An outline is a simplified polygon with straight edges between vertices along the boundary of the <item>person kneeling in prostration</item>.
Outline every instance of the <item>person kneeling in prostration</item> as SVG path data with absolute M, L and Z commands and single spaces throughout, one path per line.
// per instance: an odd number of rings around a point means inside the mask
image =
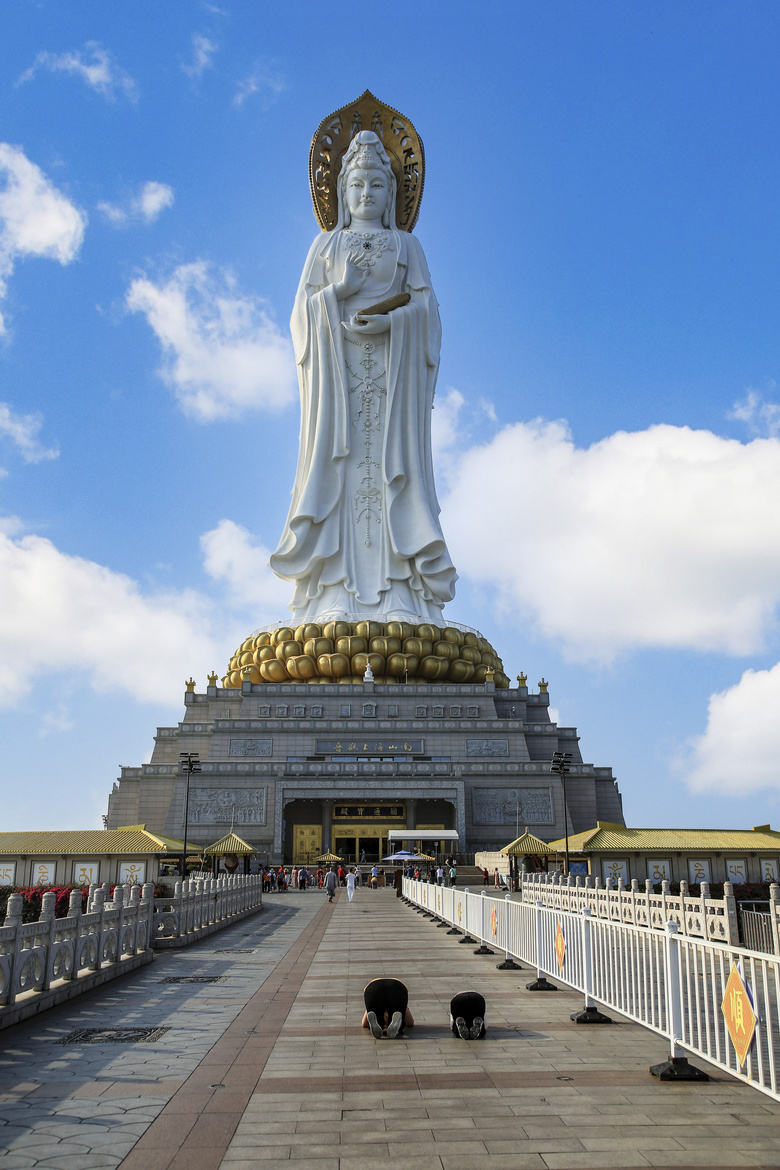
M 362 1021 L 362 1027 L 370 1029 L 375 1039 L 381 1039 L 385 1030 L 388 1038 L 395 1038 L 403 1033 L 404 1028 L 414 1026 L 414 1020 L 408 1006 L 408 989 L 401 981 L 393 978 L 378 978 L 371 981 L 364 990 L 365 1011 Z
M 486 1006 L 484 997 L 475 991 L 458 993 L 450 1002 L 450 1021 L 453 1034 L 467 1040 L 472 1040 L 484 1038 L 486 1032 L 485 1019 Z

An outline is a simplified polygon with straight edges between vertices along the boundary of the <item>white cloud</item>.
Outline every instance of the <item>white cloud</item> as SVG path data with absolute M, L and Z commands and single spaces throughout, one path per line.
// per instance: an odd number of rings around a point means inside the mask
M 65 704 L 60 702 L 44 714 L 39 735 L 42 738 L 54 733 L 70 731 L 74 725 L 70 718 L 69 713 Z
M 202 34 L 194 33 L 192 37 L 192 60 L 188 63 L 182 63 L 181 68 L 186 75 L 195 79 L 199 78 L 207 68 L 212 67 L 212 58 L 218 49 L 218 44 Z
M 57 458 L 59 453 L 56 447 L 46 448 L 37 440 L 42 424 L 41 415 L 17 415 L 9 404 L 0 401 L 0 434 L 9 438 L 16 446 L 26 463 L 37 463 L 45 460 Z
M 484 427 L 485 423 L 496 424 L 497 418 L 493 404 L 481 397 L 475 406 L 456 388 L 449 387 L 445 391 L 436 393 L 432 418 L 432 449 L 436 467 L 438 480 L 442 485 L 447 482 L 450 472 L 456 467 L 465 448 L 474 443 L 475 437 Z M 496 426 L 490 425 L 490 432 L 494 431 Z
M 30 81 L 40 69 L 69 74 L 79 77 L 91 88 L 112 102 L 119 92 L 132 102 L 137 101 L 138 93 L 136 84 L 132 77 L 113 60 L 111 53 L 97 42 L 88 41 L 83 50 L 55 54 L 47 51 L 40 52 L 31 66 L 18 78 L 17 85 Z
M 762 393 L 754 389 L 748 389 L 743 399 L 735 403 L 727 416 L 729 419 L 745 422 L 750 434 L 768 437 L 778 437 L 780 433 L 780 403 L 765 400 Z M 776 394 L 777 388 L 775 381 L 770 381 L 768 389 Z
M 621 652 L 639 647 L 680 648 L 746 654 L 759 650 L 775 627 L 780 588 L 780 440 L 761 438 L 745 444 L 706 432 L 664 425 L 633 433 L 618 432 L 584 450 L 576 448 L 564 423 L 537 422 L 506 426 L 489 442 L 466 451 L 448 474 L 450 490 L 443 502 L 443 526 L 459 572 L 497 592 L 498 604 L 521 620 L 532 620 L 541 634 L 557 641 L 570 658 L 608 662 Z
M 0 299 L 6 295 L 8 279 L 18 258 L 32 256 L 54 259 L 65 266 L 77 256 L 83 238 L 87 218 L 54 186 L 40 169 L 26 157 L 21 148 L 7 143 L 0 143 L 0 181 L 5 181 L 0 193 Z M 5 333 L 5 325 L 0 314 L 0 334 Z
M 230 598 L 235 605 L 251 608 L 255 616 L 254 625 L 265 624 L 285 613 L 285 609 L 291 597 L 291 585 L 275 576 L 267 564 L 271 551 L 255 541 L 248 531 L 231 520 L 223 519 L 215 528 L 202 535 L 200 542 L 204 557 L 204 569 L 214 580 L 224 582 L 227 586 Z
M 163 349 L 164 363 L 159 374 L 174 390 L 184 412 L 202 421 L 236 416 L 249 409 L 281 410 L 293 401 L 296 393 L 295 369 L 291 343 L 281 332 L 262 301 L 252 296 L 238 294 L 229 276 L 218 282 L 210 273 L 207 263 L 200 261 L 178 267 L 168 281 L 157 284 L 144 277 L 132 281 L 125 302 L 131 311 L 144 313 Z
M 147 223 L 154 222 L 164 209 L 172 206 L 174 202 L 174 189 L 167 184 L 155 181 L 147 181 L 137 194 L 126 201 L 124 205 L 102 202 L 98 204 L 98 209 L 114 224 L 121 225 L 133 220 L 141 220 Z
M 142 590 L 136 580 L 89 560 L 62 552 L 48 539 L 24 533 L 19 519 L 0 517 L 0 707 L 13 707 L 28 694 L 42 675 L 84 673 L 95 692 L 122 692 L 141 702 L 180 703 L 186 677 L 192 672 L 202 687 L 208 669 L 222 674 L 235 647 L 257 625 L 280 617 L 289 598 L 289 585 L 278 580 L 265 565 L 270 552 L 255 541 L 246 530 L 226 519 L 200 538 L 206 572 L 215 581 L 227 585 L 227 606 L 195 590 Z M 71 722 L 66 708 L 62 703 L 47 714 L 41 733 L 70 730 Z
M 437 463 L 463 446 L 463 436 L 461 420 L 466 400 L 463 394 L 455 388 L 448 388 L 444 395 L 440 393 L 436 395 L 431 423 L 431 433 L 433 456 Z
M 121 690 L 142 701 L 174 702 L 181 699 L 186 672 L 213 665 L 222 670 L 227 652 L 214 635 L 208 616 L 214 604 L 193 591 L 143 594 L 135 580 L 93 562 L 60 552 L 50 541 L 33 534 L 16 539 L 0 534 L 0 704 L 12 705 L 31 690 L 38 676 L 49 673 L 84 671 L 97 691 Z
M 282 75 L 274 72 L 270 66 L 261 60 L 254 63 L 251 71 L 247 77 L 237 83 L 236 90 L 233 100 L 233 105 L 240 108 L 249 98 L 257 94 L 261 95 L 262 108 L 267 109 L 275 102 L 286 88 L 286 83 Z
M 704 734 L 691 740 L 689 752 L 676 762 L 676 769 L 694 792 L 715 792 L 737 797 L 762 789 L 780 789 L 780 663 L 769 670 L 747 670 L 733 687 L 710 696 L 707 726 Z

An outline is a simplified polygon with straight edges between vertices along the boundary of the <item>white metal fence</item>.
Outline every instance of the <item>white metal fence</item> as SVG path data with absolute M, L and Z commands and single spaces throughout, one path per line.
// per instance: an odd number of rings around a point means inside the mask
M 596 916 L 587 904 L 577 910 L 523 901 L 504 900 L 404 878 L 403 893 L 410 903 L 446 922 L 481 943 L 535 968 L 538 979 L 552 978 L 583 994 L 587 1010 L 600 1003 L 668 1038 L 672 1060 L 691 1053 L 704 1059 L 780 1101 L 780 1017 L 780 958 L 681 932 L 679 923 L 671 918 L 661 930 Z M 738 1056 L 723 1006 L 727 1007 L 736 1039 L 745 1048 L 744 1061 Z M 735 966 L 747 995 L 742 997 L 731 973 Z M 755 1016 L 753 1043 L 746 1043 Z
M 71 892 L 67 917 L 55 918 L 56 893 L 44 893 L 39 921 L 22 923 L 23 896 L 14 893 L 9 897 L 5 922 L 0 928 L 0 1007 L 15 1004 L 21 995 L 48 991 L 56 981 L 71 981 L 148 950 L 154 903 L 152 883 L 143 887 L 127 885 L 115 887 L 113 901 L 107 901 L 108 890 L 101 886 L 91 886 L 87 912 L 82 914 L 82 892 L 79 888 Z

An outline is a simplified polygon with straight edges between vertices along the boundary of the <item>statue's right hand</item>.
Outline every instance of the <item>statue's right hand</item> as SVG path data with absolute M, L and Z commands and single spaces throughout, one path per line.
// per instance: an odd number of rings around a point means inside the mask
M 359 292 L 362 288 L 368 276 L 368 269 L 358 266 L 356 262 L 357 256 L 348 253 L 345 260 L 344 274 L 341 281 L 335 286 L 338 299 L 343 300 Z

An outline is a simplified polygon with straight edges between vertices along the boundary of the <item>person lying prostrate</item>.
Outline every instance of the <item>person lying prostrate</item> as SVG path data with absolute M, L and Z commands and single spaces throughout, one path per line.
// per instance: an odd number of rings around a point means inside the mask
M 364 990 L 364 1000 L 365 1010 L 361 1027 L 370 1029 L 375 1039 L 381 1039 L 385 1030 L 388 1038 L 395 1038 L 403 1033 L 404 1028 L 414 1026 L 414 1020 L 408 1006 L 408 989 L 401 981 L 393 978 L 378 978 L 371 981 Z
M 453 1034 L 467 1040 L 475 1040 L 484 1037 L 486 1032 L 485 1017 L 486 1006 L 484 997 L 476 991 L 460 993 L 453 997 L 450 1003 L 450 1021 Z

